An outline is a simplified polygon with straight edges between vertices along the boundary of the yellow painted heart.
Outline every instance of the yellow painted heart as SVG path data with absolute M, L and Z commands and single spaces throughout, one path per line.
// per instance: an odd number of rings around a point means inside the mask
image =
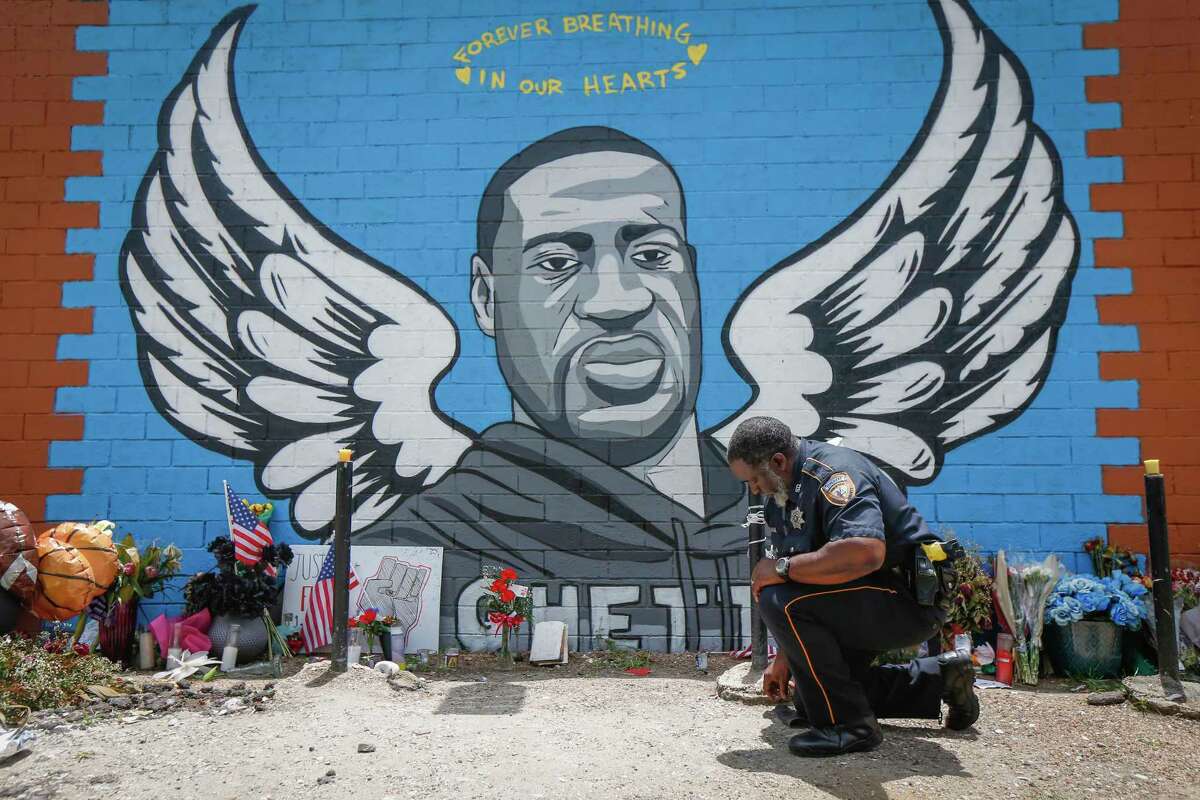
M 699 65 L 707 53 L 708 47 L 707 43 L 702 43 L 700 44 L 692 45 L 687 48 L 687 52 L 690 59 L 694 65 Z
M 470 66 L 464 66 L 455 70 L 455 75 L 460 82 L 465 85 L 470 85 L 472 69 Z

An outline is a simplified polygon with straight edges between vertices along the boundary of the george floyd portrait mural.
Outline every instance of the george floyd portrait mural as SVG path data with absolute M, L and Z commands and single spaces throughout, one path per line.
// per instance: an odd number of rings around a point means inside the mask
M 566 621 L 577 646 L 602 633 L 657 649 L 729 648 L 745 640 L 749 610 L 745 489 L 724 466 L 723 443 L 740 418 L 760 413 L 781 417 L 800 435 L 840 441 L 869 455 L 905 488 L 933 482 L 950 450 L 1012 422 L 1036 397 L 1051 367 L 1080 251 L 1055 146 L 1035 121 L 1031 83 L 1022 65 L 965 0 L 931 0 L 927 9 L 942 42 L 941 78 L 923 124 L 886 179 L 855 210 L 814 241 L 796 240 L 779 263 L 764 263 L 721 320 L 702 320 L 701 284 L 710 256 L 693 242 L 697 227 L 721 222 L 689 220 L 688 187 L 652 137 L 634 135 L 605 120 L 548 131 L 490 166 L 464 200 L 477 209 L 474 240 L 461 242 L 461 294 L 480 333 L 489 338 L 512 405 L 510 419 L 475 430 L 438 405 L 438 385 L 458 359 L 463 329 L 413 274 L 418 265 L 371 256 L 311 213 L 270 166 L 269 142 L 253 140 L 237 98 L 238 41 L 257 22 L 251 6 L 214 21 L 211 34 L 160 108 L 157 150 L 137 193 L 120 260 L 120 283 L 135 329 L 141 377 L 154 407 L 173 427 L 203 447 L 251 464 L 261 493 L 289 501 L 292 529 L 315 542 L 330 535 L 337 450 L 354 449 L 353 543 L 444 547 L 442 642 L 486 647 L 480 568 L 487 563 L 511 564 L 533 588 L 540 618 Z M 707 354 L 723 356 L 748 387 L 749 400 L 714 424 L 703 425 L 696 411 Z M 699 65 L 708 48 L 691 38 L 676 70 L 584 79 L 583 93 L 615 91 L 629 80 L 646 92 Z M 474 41 L 455 56 L 456 79 L 467 87 L 497 80 L 471 59 L 488 45 Z

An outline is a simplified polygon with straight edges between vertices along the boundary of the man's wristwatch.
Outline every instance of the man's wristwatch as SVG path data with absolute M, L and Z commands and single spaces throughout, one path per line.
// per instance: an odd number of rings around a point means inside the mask
M 789 580 L 789 567 L 790 557 L 785 557 L 777 560 L 775 566 L 775 570 L 778 576 L 786 580 Z

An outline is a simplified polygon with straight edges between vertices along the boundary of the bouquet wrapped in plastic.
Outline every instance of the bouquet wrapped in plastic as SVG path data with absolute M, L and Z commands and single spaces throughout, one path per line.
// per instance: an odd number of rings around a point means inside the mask
M 1014 675 L 1023 683 L 1035 686 L 1038 682 L 1041 652 L 1041 644 L 1046 605 L 1058 581 L 1060 566 L 1056 556 L 1050 554 L 1043 562 L 1023 565 L 1009 565 L 1003 550 L 996 554 L 995 578 L 993 587 L 998 611 L 1014 639 Z

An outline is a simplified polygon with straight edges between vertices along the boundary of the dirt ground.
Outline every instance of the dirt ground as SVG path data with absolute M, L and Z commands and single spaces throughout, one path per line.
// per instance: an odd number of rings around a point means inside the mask
M 713 657 L 708 675 L 697 672 L 690 657 L 656 656 L 649 677 L 629 677 L 618 665 L 573 654 L 571 666 L 495 672 L 488 657 L 473 657 L 455 671 L 428 674 L 425 688 L 395 691 L 379 674 L 357 669 L 335 677 L 322 662 L 295 666 L 262 712 L 248 711 L 223 716 L 192 710 L 150 715 L 133 722 L 110 720 L 39 735 L 32 753 L 0 769 L 0 798 L 281 798 L 606 798 L 842 798 L 849 800 L 960 798 L 1063 800 L 1095 796 L 1119 797 L 1200 798 L 1200 723 L 1146 714 L 1125 705 L 1095 708 L 1065 683 L 1046 683 L 1036 691 L 983 690 L 983 716 L 974 730 L 953 733 L 928 720 L 885 724 L 885 744 L 872 753 L 822 760 L 797 759 L 785 749 L 790 731 L 772 720 L 770 709 L 725 702 L 715 696 L 715 677 L 733 662 Z M 358 753 L 359 744 L 375 745 L 374 752 Z

